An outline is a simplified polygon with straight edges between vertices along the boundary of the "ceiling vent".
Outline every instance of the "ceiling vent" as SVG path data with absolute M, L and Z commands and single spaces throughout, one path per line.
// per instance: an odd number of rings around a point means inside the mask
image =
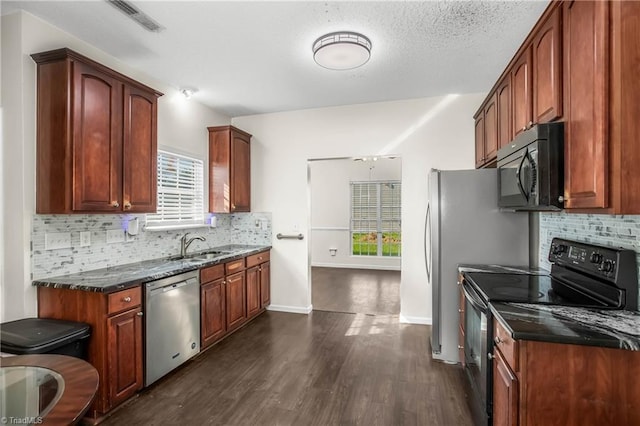
M 125 0 L 105 0 L 110 4 L 135 21 L 146 29 L 152 32 L 159 32 L 166 29 L 130 2 Z

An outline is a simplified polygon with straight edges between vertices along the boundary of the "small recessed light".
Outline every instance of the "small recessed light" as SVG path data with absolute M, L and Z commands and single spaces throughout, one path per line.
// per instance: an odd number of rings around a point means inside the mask
M 181 90 L 180 88 L 180 92 L 186 99 L 190 99 L 197 91 L 197 89 L 191 88 L 182 88 Z

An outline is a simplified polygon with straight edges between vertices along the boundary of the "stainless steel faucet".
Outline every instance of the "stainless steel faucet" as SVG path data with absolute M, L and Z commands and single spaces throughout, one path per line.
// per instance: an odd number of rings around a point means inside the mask
M 198 235 L 197 235 L 191 238 L 187 239 L 188 234 L 190 233 L 185 233 L 185 234 L 181 239 L 180 251 L 180 255 L 181 257 L 185 257 L 187 252 L 187 250 L 190 244 L 195 240 L 205 241 L 207 239 L 203 237 Z

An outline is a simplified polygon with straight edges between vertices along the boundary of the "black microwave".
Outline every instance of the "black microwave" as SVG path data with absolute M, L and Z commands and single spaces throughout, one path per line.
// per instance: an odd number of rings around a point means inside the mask
M 549 123 L 538 124 L 520 134 L 510 143 L 499 150 L 497 163 L 499 180 L 499 207 L 512 210 L 533 211 L 557 211 L 564 208 L 564 127 L 562 122 Z

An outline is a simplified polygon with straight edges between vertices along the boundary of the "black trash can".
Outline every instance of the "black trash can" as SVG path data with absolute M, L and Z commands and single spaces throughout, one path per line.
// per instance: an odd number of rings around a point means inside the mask
M 19 355 L 26 354 L 58 354 L 67 355 L 87 360 L 87 346 L 91 331 L 90 326 L 84 323 L 44 318 L 27 318 L 0 324 L 0 351 L 7 353 Z

